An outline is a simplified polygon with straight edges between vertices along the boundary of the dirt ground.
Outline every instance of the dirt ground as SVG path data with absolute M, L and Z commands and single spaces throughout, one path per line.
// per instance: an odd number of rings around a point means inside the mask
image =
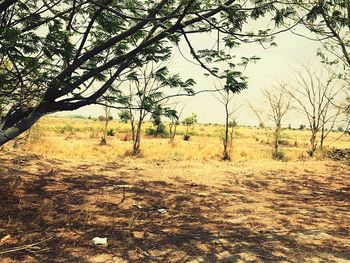
M 48 159 L 19 152 L 0 152 L 0 262 L 196 262 L 350 262 L 350 167 L 330 161 L 285 162 L 256 162 L 228 163 L 216 161 L 203 162 L 171 161 L 147 162 L 141 159 L 126 159 L 113 163 L 73 163 Z M 108 246 L 95 246 L 91 241 L 95 237 L 107 237 Z

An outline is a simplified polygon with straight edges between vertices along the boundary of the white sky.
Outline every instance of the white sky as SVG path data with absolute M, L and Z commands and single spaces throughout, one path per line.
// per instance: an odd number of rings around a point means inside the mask
M 262 90 L 268 89 L 282 81 L 288 83 L 293 77 L 293 69 L 297 68 L 298 64 L 312 61 L 313 65 L 316 69 L 320 67 L 319 59 L 315 58 L 317 50 L 321 44 L 292 34 L 289 32 L 279 35 L 275 41 L 279 45 L 265 50 L 260 44 L 250 44 L 242 45 L 231 52 L 238 58 L 243 56 L 250 57 L 255 55 L 261 58 L 257 63 L 252 63 L 248 65 L 244 73 L 248 78 L 248 89 L 237 95 L 232 107 L 241 107 L 236 114 L 238 124 L 258 125 L 258 121 L 251 109 L 247 106 L 248 102 L 256 106 L 256 108 L 264 108 L 264 100 L 262 97 Z M 225 118 L 223 105 L 211 94 L 206 94 L 202 93 L 193 98 L 187 99 L 186 106 L 184 110 L 183 116 L 186 116 L 193 112 L 197 113 L 199 122 L 208 123 L 223 123 Z M 184 77 L 191 77 L 195 79 L 197 83 L 196 88 L 201 89 L 213 89 L 213 80 L 203 76 L 203 69 L 188 62 L 176 51 L 173 60 L 174 71 L 178 72 Z M 301 123 L 306 123 L 305 118 L 299 113 L 292 113 L 285 117 L 284 126 L 288 126 L 289 123 L 298 128 Z M 198 48 L 202 48 L 204 44 L 212 48 L 215 41 L 209 37 L 202 36 L 202 39 L 197 39 L 194 43 Z M 182 51 L 183 55 L 187 53 L 186 57 L 190 59 L 189 50 L 184 44 L 186 52 Z

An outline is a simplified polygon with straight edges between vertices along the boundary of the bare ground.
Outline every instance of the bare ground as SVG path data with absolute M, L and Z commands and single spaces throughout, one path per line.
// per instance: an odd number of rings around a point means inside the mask
M 0 262 L 350 262 L 350 174 L 349 167 L 329 161 L 250 163 L 163 161 L 148 163 L 141 159 L 124 159 L 117 163 L 79 164 L 47 159 L 19 152 L 0 152 Z M 109 238 L 107 247 L 93 245 L 90 241 L 96 236 Z M 165 213 L 160 213 L 158 209 L 165 209 Z

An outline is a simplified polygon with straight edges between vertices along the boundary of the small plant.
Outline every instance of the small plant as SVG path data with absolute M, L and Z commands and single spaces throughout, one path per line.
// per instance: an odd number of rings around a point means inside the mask
M 283 145 L 288 146 L 289 144 L 287 139 L 279 139 L 278 142 L 279 145 Z
M 71 135 L 74 131 L 74 129 L 71 125 L 67 124 L 66 125 L 60 128 L 59 131 L 61 134 L 70 133 Z
M 147 131 L 145 131 L 147 135 L 158 136 L 162 137 L 163 138 L 167 137 L 168 135 L 168 133 L 164 124 L 162 122 L 157 128 L 153 128 L 151 127 L 147 129 L 145 130 Z
M 112 128 L 111 128 L 107 130 L 107 136 L 115 136 L 116 133 L 114 129 Z
M 184 141 L 189 141 L 191 136 L 189 133 L 186 133 L 186 135 L 185 133 L 183 137 Z
M 274 150 L 272 154 L 272 158 L 275 160 L 283 160 L 285 159 L 285 155 L 283 151 L 281 149 L 278 149 Z
M 100 121 L 105 121 L 106 119 L 106 117 L 101 115 L 98 117 L 99 122 Z
M 184 138 L 185 141 L 189 141 L 191 136 L 191 134 L 189 132 L 189 127 L 193 127 L 196 122 L 197 124 L 197 115 L 194 113 L 192 113 L 191 116 L 190 116 L 186 118 L 181 122 L 185 125 L 186 125 L 186 132 L 183 138 Z

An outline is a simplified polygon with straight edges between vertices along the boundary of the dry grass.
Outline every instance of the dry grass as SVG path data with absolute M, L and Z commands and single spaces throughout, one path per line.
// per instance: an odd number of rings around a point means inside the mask
M 130 125 L 112 121 L 109 126 L 117 135 L 108 138 L 108 146 L 99 146 L 103 123 L 98 121 L 79 119 L 45 117 L 27 134 L 20 148 L 29 152 L 42 155 L 51 158 L 56 158 L 64 160 L 79 161 L 114 161 L 128 156 L 131 148 L 130 133 Z M 179 126 L 174 146 L 170 145 L 168 139 L 155 138 L 143 135 L 141 145 L 142 150 L 141 155 L 145 160 L 192 160 L 196 161 L 220 160 L 222 148 L 222 138 L 224 127 L 216 125 L 198 125 L 190 132 L 194 134 L 189 141 L 183 141 L 182 136 L 185 132 L 185 126 Z M 232 158 L 233 162 L 248 161 L 271 160 L 272 149 L 268 141 L 272 141 L 272 129 L 268 132 L 270 137 L 267 137 L 264 129 L 245 127 L 238 127 L 235 131 L 235 135 L 233 143 Z M 285 160 L 290 161 L 309 158 L 307 152 L 308 148 L 309 132 L 296 130 L 283 130 L 282 139 L 286 145 L 282 146 L 285 154 Z M 342 148 L 350 147 L 350 136 L 344 136 L 337 140 L 342 134 L 338 132 L 332 132 L 327 140 L 326 146 Z M 322 158 L 322 153 L 319 153 L 316 158 Z M 144 130 L 152 124 L 146 123 Z M 11 148 L 14 143 L 10 143 L 6 146 Z

